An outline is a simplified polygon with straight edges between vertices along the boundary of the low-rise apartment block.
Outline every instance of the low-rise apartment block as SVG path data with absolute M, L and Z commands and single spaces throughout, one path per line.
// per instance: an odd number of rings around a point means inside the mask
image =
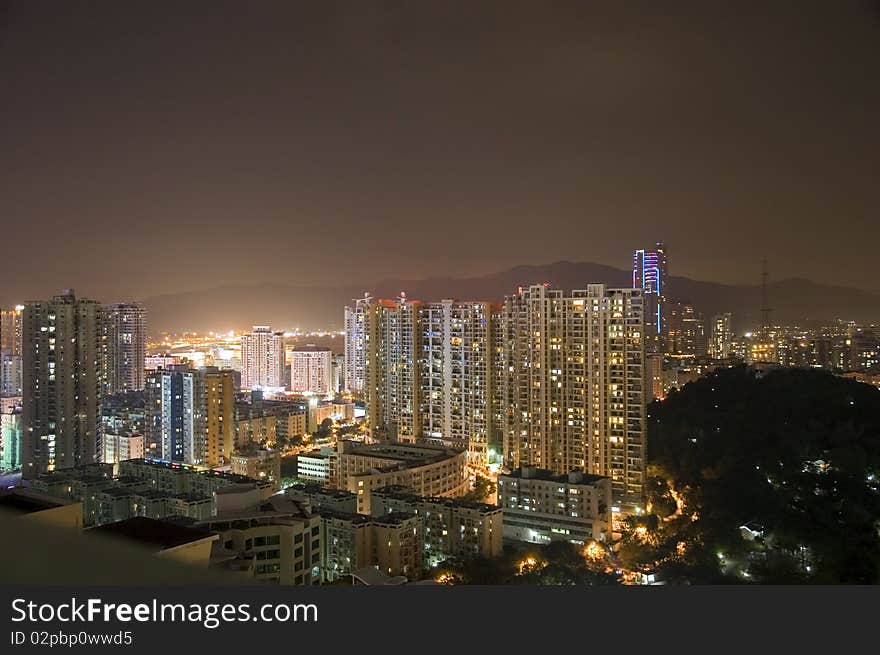
M 367 445 L 351 441 L 341 441 L 338 445 L 336 465 L 336 487 L 350 491 L 358 496 L 358 513 L 370 514 L 370 494 L 372 490 L 392 485 L 402 486 L 421 496 L 455 497 L 467 494 L 471 488 L 467 466 L 467 451 L 439 446 L 388 442 Z
M 453 557 L 496 557 L 501 555 L 503 543 L 502 509 L 498 506 L 452 498 L 420 497 L 403 487 L 393 486 L 371 491 L 371 515 L 377 517 L 396 512 L 412 513 L 422 518 L 423 559 L 426 567 L 432 567 Z
M 610 478 L 573 471 L 567 475 L 557 475 L 547 470 L 524 466 L 520 470 L 498 477 L 498 500 L 503 512 L 504 537 L 509 539 L 537 543 L 545 543 L 556 540 L 564 540 L 583 545 L 591 540 L 601 540 L 610 534 L 612 498 Z

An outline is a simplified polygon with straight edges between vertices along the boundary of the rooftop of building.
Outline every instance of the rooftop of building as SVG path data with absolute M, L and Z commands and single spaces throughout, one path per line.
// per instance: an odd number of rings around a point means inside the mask
M 336 454 L 330 450 L 326 452 L 321 449 L 316 449 L 306 452 L 299 453 L 296 457 L 301 458 L 327 459 L 332 457 Z
M 237 521 L 264 520 L 304 519 L 309 519 L 314 516 L 308 503 L 301 503 L 277 494 L 262 502 L 255 507 L 220 513 L 215 517 L 202 522 L 203 524 L 226 523 L 232 523 Z
M 173 462 L 150 458 L 136 458 L 120 462 L 121 465 L 141 465 L 147 467 L 174 472 L 195 474 L 206 477 L 220 478 L 231 483 L 238 483 L 269 484 L 271 483 L 257 480 L 246 476 L 225 471 L 210 469 L 199 469 L 193 466 L 177 462 Z
M 137 542 L 157 552 L 208 539 L 217 540 L 217 533 L 202 528 L 186 526 L 175 523 L 143 517 L 137 517 L 92 528 L 87 532 L 115 538 L 122 538 Z
M 138 491 L 127 486 L 112 486 L 100 491 L 100 493 L 107 496 L 118 497 L 129 497 L 138 494 Z
M 369 444 L 347 440 L 340 443 L 340 454 L 352 456 L 372 457 L 396 461 L 409 466 L 417 466 L 432 463 L 462 454 L 463 451 L 447 447 L 424 444 L 406 444 L 394 442 L 385 442 Z
M 400 485 L 391 485 L 373 490 L 372 489 L 371 494 L 403 501 L 415 503 L 428 503 L 440 505 L 447 507 L 456 507 L 472 509 L 485 513 L 493 513 L 501 510 L 500 506 L 458 498 L 436 497 L 425 497 L 414 494 L 410 488 Z
M 345 499 L 355 498 L 357 495 L 350 491 L 329 487 L 325 487 L 317 483 L 296 483 L 285 489 L 285 494 L 289 496 L 295 496 L 298 494 L 305 496 L 311 496 L 311 495 L 340 500 Z
M 82 484 L 96 484 L 107 483 L 111 484 L 114 482 L 114 478 L 109 475 L 99 475 L 91 473 L 85 473 L 79 476 L 62 477 L 58 480 L 62 482 L 65 480 Z
M 154 489 L 143 489 L 131 492 L 132 495 L 136 495 L 147 500 L 162 500 L 172 495 L 168 492 Z
M 354 513 L 342 512 L 326 510 L 322 508 L 318 513 L 322 519 L 329 519 L 345 521 L 350 521 L 355 525 L 365 525 L 371 523 L 373 519 L 369 515 Z
M 144 484 L 144 480 L 133 476 L 128 476 L 123 475 L 112 478 L 117 485 L 124 486 L 137 485 Z
M 413 513 L 403 512 L 390 512 L 378 517 L 372 517 L 371 522 L 378 525 L 395 526 L 395 527 L 414 518 L 417 518 L 417 515 Z
M 29 514 L 72 504 L 70 502 L 45 495 L 31 490 L 18 487 L 0 490 L 0 511 L 4 511 L 19 514 Z
M 249 482 L 230 485 L 222 487 L 215 492 L 218 495 L 230 495 L 259 489 L 257 481 L 249 479 Z
M 372 586 L 386 586 L 402 585 L 407 583 L 408 579 L 403 576 L 396 576 L 392 577 L 380 570 L 375 566 L 368 566 L 355 571 L 351 574 L 355 582 L 365 585 Z
M 568 484 L 586 484 L 590 485 L 609 478 L 604 476 L 589 474 L 579 471 L 573 471 L 566 474 L 557 474 L 549 470 L 535 467 L 521 467 L 521 468 L 508 474 L 499 475 L 499 478 L 527 479 Z
M 249 459 L 258 459 L 262 460 L 276 457 L 281 458 L 281 453 L 280 451 L 258 446 L 252 446 L 235 451 L 232 455 L 232 458 Z
M 42 481 L 57 480 L 70 480 L 74 479 L 81 480 L 91 477 L 100 478 L 112 478 L 113 464 L 97 463 L 82 466 L 59 469 L 50 472 L 40 473 L 37 479 Z

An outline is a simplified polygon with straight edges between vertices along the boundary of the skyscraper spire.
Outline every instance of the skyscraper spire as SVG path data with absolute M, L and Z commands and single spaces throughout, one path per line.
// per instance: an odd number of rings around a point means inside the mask
M 662 353 L 665 348 L 666 314 L 667 258 L 664 245 L 661 241 L 656 243 L 654 250 L 642 249 L 635 250 L 633 262 L 633 288 L 641 289 L 644 297 L 645 314 L 645 328 L 646 350 L 650 353 Z

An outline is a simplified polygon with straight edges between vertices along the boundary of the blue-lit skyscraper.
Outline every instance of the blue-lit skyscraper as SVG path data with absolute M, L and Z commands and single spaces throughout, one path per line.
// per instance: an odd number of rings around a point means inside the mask
M 633 265 L 633 287 L 643 290 L 645 325 L 645 337 L 646 353 L 662 353 L 665 349 L 666 317 L 667 257 L 663 243 L 659 241 L 653 250 L 639 249 L 635 251 Z

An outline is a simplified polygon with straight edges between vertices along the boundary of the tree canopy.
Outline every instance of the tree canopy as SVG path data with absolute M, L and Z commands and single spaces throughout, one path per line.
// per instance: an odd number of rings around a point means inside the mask
M 669 570 L 691 582 L 716 581 L 719 574 L 736 574 L 748 582 L 880 583 L 880 486 L 880 393 L 872 387 L 820 371 L 779 369 L 762 376 L 745 367 L 722 370 L 690 384 L 649 408 L 650 501 L 660 516 L 669 516 L 671 493 L 680 495 L 685 514 L 662 526 L 666 537 L 682 543 L 702 565 L 689 574 L 680 557 L 667 560 Z

